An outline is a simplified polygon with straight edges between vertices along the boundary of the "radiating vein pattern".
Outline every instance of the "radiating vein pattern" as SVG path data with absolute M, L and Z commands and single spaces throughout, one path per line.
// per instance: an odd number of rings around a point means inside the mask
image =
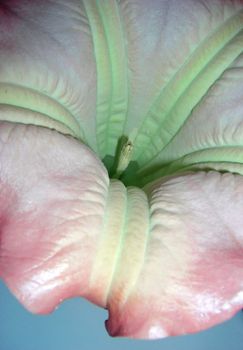
M 191 113 L 193 109 L 200 101 L 214 83 L 243 51 L 243 10 L 236 14 L 227 20 L 200 44 L 187 59 L 184 64 L 173 76 L 154 101 L 150 109 L 146 115 L 134 141 L 133 159 L 137 161 L 141 167 L 148 164 L 169 144 L 179 131 Z
M 108 154 L 114 155 L 118 139 L 123 133 L 124 125 L 126 121 L 128 102 L 127 56 L 122 24 L 119 12 L 117 0 L 84 0 L 84 4 L 87 16 L 90 24 L 93 40 L 97 71 L 97 101 L 96 124 L 96 130 L 98 149 L 101 158 Z

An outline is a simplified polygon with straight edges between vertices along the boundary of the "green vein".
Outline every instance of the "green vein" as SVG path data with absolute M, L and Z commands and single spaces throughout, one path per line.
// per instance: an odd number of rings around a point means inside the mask
M 148 183 L 157 179 L 161 177 L 170 175 L 189 167 L 193 167 L 201 163 L 230 163 L 239 164 L 243 165 L 243 142 L 242 145 L 237 145 L 217 146 L 203 149 L 199 150 L 189 153 L 174 161 L 170 163 L 161 166 L 161 168 L 154 172 L 150 175 L 146 176 L 142 176 L 143 180 L 142 181 L 143 184 Z
M 8 122 L 26 125 L 34 125 L 56 130 L 57 131 L 64 134 L 70 135 L 77 138 L 81 141 L 82 139 L 73 132 L 73 130 L 63 123 L 56 120 L 52 118 L 48 115 L 28 108 L 20 107 L 9 104 L 0 103 L 0 121 Z
M 243 50 L 243 35 L 242 31 L 243 25 L 243 12 L 242 10 L 221 25 L 215 32 L 208 37 L 197 47 L 184 64 L 176 73 L 162 90 L 160 94 L 151 107 L 145 118 L 135 141 L 133 157 L 141 166 L 149 162 L 162 151 L 165 146 L 173 139 L 183 125 L 193 109 L 201 100 L 208 90 Z
M 103 158 L 106 154 L 114 155 L 119 137 L 122 135 L 127 116 L 128 102 L 128 87 L 127 64 L 127 59 L 125 43 L 122 25 L 117 2 L 114 0 L 85 0 L 84 4 L 91 28 L 97 69 L 97 107 L 96 126 L 97 142 L 100 156 Z
M 71 130 L 73 135 L 78 138 L 84 140 L 84 133 L 80 126 L 71 112 L 64 106 L 52 97 L 32 88 L 12 83 L 0 83 L 0 104 L 7 105 L 15 107 L 22 108 L 45 115 L 51 119 L 61 123 Z
M 116 273 L 119 268 L 120 257 L 125 244 L 127 230 L 128 218 L 128 212 L 129 208 L 131 205 L 131 199 L 129 195 L 128 190 L 125 186 L 124 188 L 125 194 L 125 205 L 123 213 L 123 224 L 119 231 L 120 236 L 119 239 L 119 243 L 115 258 L 114 260 L 112 272 L 110 279 L 110 283 L 107 289 L 108 291 L 106 299 L 106 305 L 109 303 L 111 295 L 112 295 L 112 291 L 116 277 Z
M 207 171 L 209 170 L 221 172 L 228 172 L 243 175 L 243 164 L 240 163 L 227 161 L 228 162 L 202 162 L 195 164 L 191 164 L 180 169 L 179 172 L 194 171 Z

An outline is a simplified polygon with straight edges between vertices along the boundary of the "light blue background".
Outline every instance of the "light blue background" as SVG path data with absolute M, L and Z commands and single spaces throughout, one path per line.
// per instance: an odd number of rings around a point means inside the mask
M 238 313 L 233 319 L 209 330 L 194 335 L 174 337 L 156 341 L 140 341 L 109 337 L 104 327 L 104 320 L 107 319 L 107 311 L 101 309 L 91 304 L 80 298 L 78 298 L 64 302 L 53 314 L 46 316 L 40 316 L 32 315 L 26 311 L 22 307 L 9 292 L 5 285 L 0 282 L 0 350 L 97 350 L 122 350 L 126 349 L 131 350 L 180 350 L 243 350 L 243 312 Z

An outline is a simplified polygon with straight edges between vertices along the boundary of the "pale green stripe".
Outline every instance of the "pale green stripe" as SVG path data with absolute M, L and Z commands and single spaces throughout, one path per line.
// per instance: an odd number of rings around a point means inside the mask
M 140 201 L 139 202 L 139 217 L 145 217 L 147 224 L 143 225 L 145 226 L 137 225 L 139 228 L 139 236 L 134 236 L 134 231 L 136 235 L 136 230 L 133 231 L 131 227 L 127 231 L 127 242 L 125 242 L 125 248 L 132 257 L 131 262 L 135 257 L 138 261 L 135 260 L 133 265 L 127 276 L 126 282 L 129 287 L 123 295 L 124 298 L 122 306 L 124 308 L 129 299 L 136 287 L 138 283 L 143 270 L 147 254 L 149 243 L 151 227 L 150 228 L 151 220 L 151 214 L 147 196 L 144 191 L 140 190 L 135 187 L 128 187 L 128 195 L 130 195 L 133 206 L 137 206 L 136 200 Z M 132 226 L 132 220 L 138 219 L 136 209 L 131 208 L 130 213 L 128 212 L 128 216 L 130 214 L 129 222 L 130 226 Z M 140 242 L 136 244 L 137 249 L 140 251 L 133 253 L 134 248 L 134 244 L 131 244 L 131 241 L 129 235 L 133 235 L 133 242 L 139 238 Z M 123 262 L 121 258 L 120 264 L 120 268 L 124 270 Z M 136 192 L 133 190 L 136 189 Z
M 34 89 L 11 83 L 0 83 L 0 104 L 5 105 L 13 106 L 26 109 L 35 112 L 37 112 L 46 116 L 61 123 L 71 130 L 73 135 L 84 140 L 84 134 L 74 116 L 62 105 L 55 100 L 48 96 L 43 94 L 38 91 Z
M 96 290 L 96 285 L 102 283 L 105 289 L 103 292 L 103 300 L 99 301 L 101 305 L 105 307 L 107 304 L 107 297 L 110 291 L 110 287 L 113 279 L 118 257 L 120 253 L 120 246 L 122 241 L 123 231 L 123 227 L 127 210 L 127 190 L 122 182 L 111 180 L 109 185 L 108 192 L 106 199 L 106 205 L 103 226 L 101 230 L 101 236 L 99 240 L 99 246 L 93 264 L 92 271 L 90 277 L 89 286 L 92 290 Z M 102 282 L 99 278 L 103 278 Z
M 110 297 L 112 294 L 112 289 L 113 285 L 116 275 L 116 273 L 119 267 L 119 262 L 122 251 L 124 249 L 126 232 L 127 232 L 127 227 L 128 211 L 131 205 L 130 201 L 131 202 L 129 194 L 126 187 L 125 186 L 126 196 L 126 204 L 124 208 L 123 224 L 119 231 L 120 235 L 119 245 L 118 245 L 116 253 L 116 257 L 113 264 L 113 268 L 112 273 L 110 279 L 110 283 L 107 289 L 108 290 L 106 300 L 106 305 L 109 303 Z M 110 185 L 111 186 L 116 187 L 117 180 L 111 180 Z
M 133 159 L 136 159 L 140 165 L 144 165 L 158 154 L 174 137 L 183 125 L 193 109 L 199 102 L 213 84 L 239 55 L 243 50 L 243 34 L 241 31 L 243 27 L 243 10 L 227 21 L 215 32 L 209 37 L 205 39 L 184 64 L 163 89 L 161 93 L 152 106 L 145 119 L 135 141 L 134 148 Z
M 179 177 L 180 174 L 184 174 L 188 172 L 211 171 L 215 171 L 224 173 L 226 172 L 238 175 L 243 175 L 243 164 L 231 162 L 229 161 L 227 162 L 204 162 L 196 164 L 191 164 L 187 166 L 181 168 L 177 171 L 170 175 L 175 175 L 176 173 Z M 152 179 L 145 179 L 140 183 L 141 187 L 144 187 L 150 183 L 160 178 L 160 176 L 157 177 Z
M 127 116 L 128 102 L 128 87 L 127 64 L 127 58 L 122 26 L 117 1 L 113 0 L 85 0 L 84 4 L 91 28 L 93 39 L 97 70 L 97 103 L 96 130 L 99 153 L 102 158 L 107 154 L 114 155 L 116 149 L 118 138 L 122 135 Z
M 195 171 L 204 171 L 209 170 L 221 172 L 228 172 L 240 175 L 243 175 L 243 164 L 230 162 L 207 162 L 205 163 L 199 163 L 195 165 L 190 165 L 183 168 L 178 172 L 182 173 L 180 172 Z
M 177 160 L 170 163 L 171 164 L 161 166 L 159 170 L 153 172 L 151 175 L 146 176 L 139 175 L 142 179 L 142 186 L 161 177 L 173 174 L 184 169 L 195 167 L 199 164 L 204 163 L 230 163 L 239 164 L 243 165 L 243 145 L 238 146 L 221 146 L 200 150 L 191 153 L 184 156 Z
M 47 115 L 28 109 L 11 105 L 3 104 L 0 103 L 0 121 L 8 122 L 27 125 L 32 125 L 44 127 L 55 130 L 61 133 L 76 137 L 74 133 L 69 127 L 62 123 L 52 118 Z

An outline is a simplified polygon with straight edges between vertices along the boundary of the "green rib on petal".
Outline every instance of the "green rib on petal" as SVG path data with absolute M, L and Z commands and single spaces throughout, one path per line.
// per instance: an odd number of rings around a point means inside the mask
M 16 84 L 10 83 L 0 83 L 0 105 L 5 106 L 14 107 L 19 108 L 26 109 L 27 113 L 31 111 L 37 112 L 47 119 L 49 118 L 56 122 L 60 123 L 68 129 L 73 136 L 74 136 L 85 141 L 85 136 L 83 131 L 73 115 L 67 108 L 51 97 L 42 93 L 37 90 Z M 39 122 L 35 120 L 35 116 L 33 114 L 33 119 L 31 123 L 31 116 L 29 122 L 30 123 L 35 124 Z
M 222 74 L 243 51 L 243 11 L 241 11 L 229 19 L 199 45 L 193 53 L 165 87 L 155 101 L 145 118 L 134 143 L 133 159 L 137 161 L 140 166 L 146 165 L 164 149 L 172 140 L 176 135 L 190 115 L 194 107 L 198 104 L 209 89 Z
M 142 176 L 143 180 L 142 181 L 143 185 L 155 180 L 163 176 L 171 175 L 177 172 L 188 170 L 192 170 L 197 168 L 201 168 L 201 170 L 212 167 L 221 171 L 229 171 L 237 173 L 243 175 L 243 146 L 222 146 L 214 147 L 196 151 L 188 154 L 173 162 L 160 168 L 155 171 L 153 171 L 151 175 Z
M 106 154 L 114 155 L 118 140 L 123 133 L 124 126 L 127 118 L 128 100 L 127 58 L 121 20 L 117 1 L 111 0 L 85 0 L 84 5 L 89 21 L 93 38 L 94 49 L 97 69 L 97 104 L 96 131 L 99 154 L 102 159 Z

